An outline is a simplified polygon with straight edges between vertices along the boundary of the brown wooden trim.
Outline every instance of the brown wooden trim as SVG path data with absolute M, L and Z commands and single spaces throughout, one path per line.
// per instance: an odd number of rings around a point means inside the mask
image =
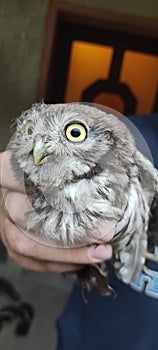
M 46 18 L 46 27 L 43 52 L 41 62 L 41 66 L 39 79 L 38 86 L 37 96 L 37 100 L 41 100 L 45 94 L 48 78 L 50 63 L 52 64 L 53 49 L 55 44 L 56 36 L 57 31 L 58 19 L 66 20 L 72 23 L 78 23 L 82 25 L 96 26 L 98 28 L 113 30 L 150 38 L 158 38 L 158 18 L 150 18 L 139 16 L 127 14 L 123 14 L 116 12 L 95 8 L 83 7 L 75 5 L 69 3 L 61 2 L 57 0 L 50 0 L 48 8 L 48 12 Z

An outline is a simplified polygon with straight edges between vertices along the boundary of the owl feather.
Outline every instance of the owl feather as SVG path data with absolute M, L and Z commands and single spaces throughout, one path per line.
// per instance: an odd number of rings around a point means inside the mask
M 158 172 L 147 158 L 137 150 L 134 139 L 129 130 L 124 123 L 112 114 L 108 114 L 94 107 L 75 103 L 65 104 L 49 105 L 42 103 L 34 105 L 22 114 L 17 120 L 17 128 L 10 145 L 12 152 L 12 167 L 18 179 L 23 176 L 26 190 L 30 203 L 30 209 L 27 213 L 25 223 L 21 223 L 24 229 L 33 233 L 34 237 L 60 247 L 70 247 L 95 244 L 99 241 L 99 228 L 108 221 L 115 222 L 115 233 L 111 242 L 113 249 L 113 255 L 111 261 L 119 278 L 126 283 L 133 281 L 144 265 L 149 246 L 155 244 L 157 238 L 154 228 L 150 234 L 153 218 L 151 208 L 157 207 L 158 197 Z M 92 275 L 88 271 L 88 282 L 90 283 Z M 99 281 L 98 270 L 96 266 L 97 274 L 96 280 Z M 106 287 L 108 282 L 104 274 Z M 94 236 L 98 231 L 98 237 Z M 94 277 L 94 265 L 92 274 Z

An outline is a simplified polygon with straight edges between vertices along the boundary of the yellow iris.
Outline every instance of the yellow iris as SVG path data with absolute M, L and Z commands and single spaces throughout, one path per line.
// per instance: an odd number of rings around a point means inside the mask
M 87 131 L 84 125 L 79 123 L 72 123 L 74 124 L 69 124 L 66 128 L 65 132 L 67 139 L 73 142 L 79 142 L 84 141 L 87 135 Z
M 25 137 L 27 140 L 30 139 L 31 135 L 32 137 L 33 131 L 33 127 L 34 127 L 32 122 L 30 121 L 28 121 L 25 126 Z

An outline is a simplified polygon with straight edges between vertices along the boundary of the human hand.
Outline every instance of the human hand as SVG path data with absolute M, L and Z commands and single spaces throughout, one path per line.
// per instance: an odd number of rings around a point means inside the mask
M 10 162 L 10 154 L 7 152 L 0 154 L 0 174 L 2 170 L 2 155 L 5 156 L 6 164 L 5 168 L 9 170 L 5 174 L 4 180 L 2 186 L 9 188 L 1 204 L 0 228 L 2 239 L 8 251 L 9 256 L 14 260 L 22 267 L 27 269 L 36 271 L 65 272 L 77 270 L 86 264 L 90 264 L 100 262 L 111 257 L 112 250 L 110 244 L 101 243 L 96 246 L 89 246 L 70 248 L 58 248 L 46 245 L 36 241 L 23 232 L 16 223 L 20 220 L 24 218 L 27 207 L 27 197 L 24 193 L 20 192 L 21 188 L 14 176 L 11 169 Z M 108 231 L 104 235 L 104 242 L 110 241 L 114 234 L 114 225 L 111 225 L 111 229 L 109 229 L 109 224 L 104 226 L 104 232 Z

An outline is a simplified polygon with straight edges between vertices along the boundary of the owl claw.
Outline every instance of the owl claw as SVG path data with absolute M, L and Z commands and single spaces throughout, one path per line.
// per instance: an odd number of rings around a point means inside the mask
M 94 265 L 89 265 L 84 268 L 77 273 L 78 278 L 82 288 L 82 294 L 84 302 L 87 303 L 87 299 L 85 293 L 86 289 L 87 290 L 89 291 L 94 284 L 98 289 L 101 295 L 108 296 L 114 295 L 116 294 L 114 289 L 108 284 L 108 280 L 106 275 L 98 264 L 92 264 Z

